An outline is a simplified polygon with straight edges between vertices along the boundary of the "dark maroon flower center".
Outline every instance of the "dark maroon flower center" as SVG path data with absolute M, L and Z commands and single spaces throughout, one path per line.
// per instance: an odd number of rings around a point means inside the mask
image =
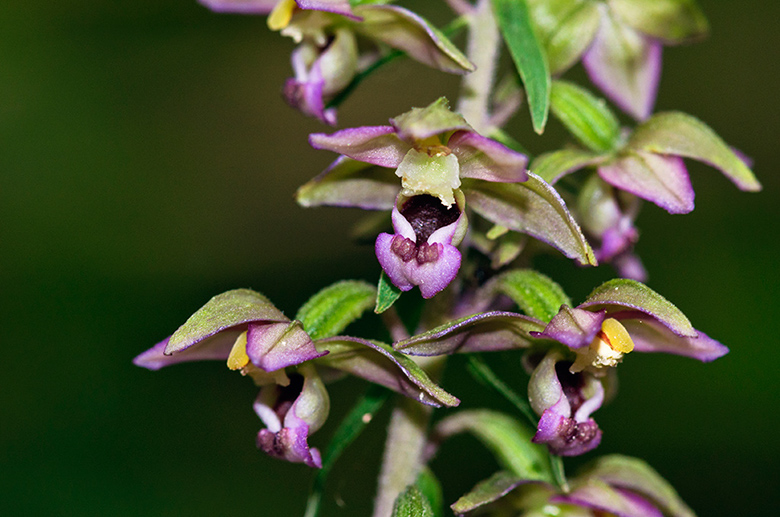
M 459 209 L 454 205 L 449 208 L 443 205 L 439 199 L 430 195 L 420 195 L 412 197 L 405 202 L 399 211 L 411 225 L 415 233 L 417 243 L 426 243 L 431 234 L 438 229 L 449 225 L 455 222 L 458 218 L 460 214 Z

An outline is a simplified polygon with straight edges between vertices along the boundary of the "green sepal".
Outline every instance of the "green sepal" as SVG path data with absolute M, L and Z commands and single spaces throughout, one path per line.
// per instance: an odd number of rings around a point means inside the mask
M 354 9 L 353 13 L 363 19 L 353 24 L 353 29 L 371 39 L 379 41 L 404 52 L 412 58 L 424 64 L 448 73 L 463 74 L 474 71 L 475 67 L 443 32 L 415 13 L 395 6 L 371 5 L 362 5 Z
M 602 284 L 594 289 L 587 298 L 585 302 L 578 307 L 592 309 L 616 307 L 623 309 L 637 309 L 648 313 L 668 326 L 672 331 L 681 336 L 694 337 L 698 335 L 688 319 L 678 308 L 664 297 L 638 281 L 627 279 L 613 279 Z
M 290 321 L 264 295 L 249 289 L 235 289 L 215 296 L 189 318 L 171 337 L 165 350 L 166 355 L 185 349 L 193 344 L 228 328 L 252 321 L 260 321 L 279 322 Z
M 357 319 L 374 304 L 376 289 L 368 283 L 361 281 L 344 280 L 323 289 L 308 300 L 298 311 L 296 319 L 302 322 L 305 329 L 313 339 L 320 339 L 335 336 L 345 329 L 348 325 Z
M 450 507 L 456 515 L 461 515 L 493 502 L 499 499 L 517 487 L 523 480 L 513 473 L 506 471 L 498 471 L 490 477 L 480 482 L 469 492 L 461 497 Z
M 641 32 L 670 44 L 677 44 L 700 39 L 707 35 L 709 28 L 706 17 L 694 0 L 654 0 L 650 2 L 646 0 L 611 0 L 609 4 L 612 11 L 630 25 Z
M 563 290 L 561 286 L 545 275 L 530 269 L 519 269 L 505 272 L 491 280 L 491 287 L 497 291 L 506 295 L 514 301 L 525 314 L 547 323 L 557 314 L 561 305 L 571 306 L 572 302 Z
M 403 140 L 423 140 L 432 136 L 453 132 L 459 130 L 472 130 L 464 117 L 450 109 L 448 98 L 441 97 L 424 108 L 414 107 L 410 110 L 391 119 L 390 122 L 397 131 L 399 137 Z M 441 143 L 446 143 L 446 139 Z
M 566 256 L 583 265 L 597 265 L 597 260 L 591 247 L 585 238 L 579 226 L 554 188 L 533 173 L 528 173 L 529 178 L 526 182 L 513 184 L 479 181 L 463 178 L 462 188 L 466 194 L 468 204 L 475 212 L 492 222 L 518 232 L 530 235 L 551 245 L 559 250 Z
M 314 517 L 318 515 L 320 503 L 329 472 L 342 453 L 360 434 L 370 422 L 375 414 L 380 410 L 391 392 L 383 387 L 376 385 L 370 385 L 351 410 L 338 426 L 322 457 L 322 468 L 317 471 L 308 500 L 304 517 Z
M 539 135 L 543 132 L 547 121 L 550 102 L 550 88 L 551 78 L 545 53 L 533 29 L 525 0 L 492 0 L 493 11 L 504 40 L 511 56 L 523 82 L 525 88 L 534 129 Z
M 444 517 L 444 501 L 442 488 L 440 482 L 430 468 L 425 465 L 419 474 L 415 484 L 428 501 L 433 513 L 433 517 Z
M 346 372 L 369 381 L 386 387 L 422 403 L 436 407 L 454 407 L 460 404 L 460 400 L 449 393 L 432 381 L 426 372 L 410 358 L 396 351 L 389 345 L 376 341 L 344 336 L 315 341 L 316 350 L 330 352 L 317 360 L 318 364 Z
M 387 310 L 400 298 L 402 291 L 390 282 L 383 270 L 378 281 L 378 286 L 376 290 L 376 296 L 374 312 L 380 314 Z
M 298 188 L 295 195 L 297 203 L 304 207 L 329 206 L 344 206 L 361 208 L 369 210 L 388 210 L 393 209 L 395 198 L 399 190 L 398 179 L 392 170 L 372 165 L 345 157 L 340 157 L 325 171 Z
M 585 89 L 566 81 L 557 80 L 552 83 L 551 96 L 551 108 L 552 112 L 581 144 L 593 151 L 604 152 L 614 149 L 619 142 L 620 126 L 618 119 L 609 108 L 604 100 L 595 96 Z
M 761 186 L 751 170 L 727 144 L 707 125 L 693 116 L 679 112 L 658 113 L 636 128 L 626 145 L 626 149 L 633 149 L 661 154 L 675 155 L 695 159 L 717 168 L 742 190 L 751 191 L 761 191 Z
M 533 331 L 540 332 L 544 330 L 545 324 L 527 316 L 506 312 L 492 311 L 463 317 L 446 323 L 427 331 L 395 343 L 394 348 L 408 355 L 431 356 L 451 354 L 456 352 L 467 353 L 485 351 L 495 351 L 527 348 L 533 343 L 529 333 Z
M 440 421 L 436 427 L 436 435 L 444 438 L 464 432 L 470 432 L 489 449 L 503 468 L 523 479 L 553 482 L 553 476 L 546 447 L 530 442 L 536 431 L 513 418 L 493 410 L 480 409 L 462 411 Z
M 416 484 L 412 484 L 407 487 L 398 497 L 395 501 L 392 514 L 392 517 L 433 517 L 434 513 L 428 500 L 423 494 Z
M 560 178 L 583 168 L 596 165 L 603 162 L 610 156 L 579 149 L 569 149 L 567 148 L 540 155 L 533 161 L 529 169 L 539 176 L 545 181 L 551 185 L 555 184 Z
M 683 501 L 669 482 L 645 462 L 641 459 L 619 455 L 609 455 L 597 459 L 578 475 L 578 479 L 590 478 L 602 481 L 613 487 L 627 490 L 638 494 L 650 500 L 662 511 L 664 516 L 679 517 L 695 517 L 694 513 Z

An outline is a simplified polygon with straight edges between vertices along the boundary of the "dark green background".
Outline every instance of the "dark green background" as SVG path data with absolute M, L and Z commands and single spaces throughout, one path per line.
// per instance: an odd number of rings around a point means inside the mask
M 214 15 L 190 0 L 11 2 L 0 5 L 0 335 L 4 364 L 0 385 L 0 515 L 301 515 L 312 471 L 267 458 L 253 447 L 260 424 L 250 408 L 256 388 L 217 364 L 192 364 L 153 373 L 131 366 L 132 357 L 169 334 L 212 295 L 237 286 L 261 290 L 289 313 L 318 288 L 344 276 L 374 279 L 379 271 L 370 248 L 351 245 L 347 230 L 360 214 L 332 209 L 305 211 L 294 206 L 292 192 L 334 157 L 307 147 L 305 134 L 324 128 L 290 110 L 280 98 L 291 42 L 268 33 L 261 18 Z M 666 476 L 700 515 L 754 515 L 778 506 L 778 353 L 777 349 L 778 153 L 778 3 L 758 0 L 700 2 L 711 20 L 712 36 L 700 45 L 667 49 L 657 109 L 681 109 L 702 118 L 729 142 L 755 159 L 755 171 L 766 188 L 759 195 L 739 192 L 716 171 L 697 164 L 690 167 L 698 207 L 692 215 L 674 216 L 647 206 L 638 221 L 644 233 L 638 247 L 651 273 L 650 285 L 680 306 L 696 326 L 731 347 L 731 354 L 708 366 L 679 357 L 631 355 L 620 368 L 621 395 L 596 415 L 606 434 L 600 452 L 620 452 L 645 458 Z M 342 126 L 383 123 L 389 117 L 457 91 L 457 81 L 413 63 L 394 63 L 366 82 L 339 112 Z M 367 515 L 372 497 L 383 426 L 381 417 L 334 472 L 324 504 L 327 515 Z M 468 438 L 453 442 L 433 465 L 448 481 L 447 502 L 493 470 L 492 460 Z M 585 272 L 556 259 L 541 263 L 579 300 L 611 273 L 607 269 Z M 321 447 L 361 383 L 349 380 L 332 386 L 335 407 L 329 425 L 311 440 Z M 467 404 L 476 405 L 487 392 L 452 373 L 446 384 Z M 530 135 L 526 111 L 513 123 L 532 152 L 545 148 Z M 563 135 L 553 122 L 543 145 L 556 145 Z M 503 373 L 520 370 L 513 355 Z M 434 17 L 439 1 L 425 6 Z

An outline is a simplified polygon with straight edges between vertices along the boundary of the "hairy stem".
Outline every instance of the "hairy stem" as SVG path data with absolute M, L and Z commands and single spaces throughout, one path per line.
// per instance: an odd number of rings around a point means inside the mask
M 391 415 L 379 479 L 378 491 L 374 508 L 373 517 L 390 517 L 397 497 L 407 486 L 415 482 L 424 464 L 424 450 L 427 443 L 428 430 L 433 408 L 422 404 L 413 399 L 401 397 Z M 438 378 L 444 365 L 445 356 L 430 358 L 422 358 L 418 363 L 427 370 L 432 379 Z
M 479 0 L 472 13 L 468 17 L 469 33 L 467 47 L 468 58 L 476 65 L 476 71 L 464 76 L 458 110 L 476 131 L 483 134 L 489 134 L 491 130 L 489 104 L 493 84 L 500 41 L 500 34 L 492 12 L 491 0 Z

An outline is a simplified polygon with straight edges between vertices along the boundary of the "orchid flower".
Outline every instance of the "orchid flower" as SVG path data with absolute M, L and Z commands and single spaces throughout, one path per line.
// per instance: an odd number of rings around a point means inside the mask
M 322 466 L 320 452 L 308 445 L 308 437 L 319 429 L 328 417 L 330 402 L 322 377 L 325 372 L 331 378 L 334 370 L 350 373 L 376 383 L 430 405 L 458 405 L 456 399 L 433 384 L 423 372 L 407 358 L 393 352 L 388 346 L 356 338 L 330 336 L 314 340 L 301 321 L 288 319 L 261 294 L 247 289 L 239 289 L 217 295 L 193 315 L 171 336 L 135 358 L 133 364 L 152 370 L 182 362 L 205 360 L 225 360 L 228 368 L 250 377 L 261 389 L 253 408 L 266 427 L 258 432 L 257 446 L 270 456 L 318 468 Z M 374 297 L 373 288 L 359 284 L 358 288 Z
M 629 352 L 662 352 L 690 357 L 705 362 L 711 361 L 728 353 L 726 347 L 693 327 L 683 313 L 659 294 L 638 282 L 626 279 L 616 279 L 598 286 L 583 303 L 573 309 L 558 285 L 539 274 L 518 270 L 504 273 L 484 285 L 482 298 L 495 299 L 498 293 L 509 294 L 529 315 L 498 311 L 488 311 L 464 317 L 396 343 L 393 348 L 406 354 L 429 356 L 457 353 L 526 349 L 525 367 L 530 372 L 529 397 L 532 407 L 540 419 L 534 442 L 547 444 L 554 454 L 568 456 L 581 454 L 598 446 L 602 434 L 591 415 L 611 393 L 610 387 L 615 368 Z M 537 360 L 540 351 L 548 351 L 542 360 Z
M 546 515 L 554 515 L 564 517 L 595 517 L 605 515 L 625 517 L 693 517 L 694 513 L 679 496 L 670 484 L 644 461 L 620 455 L 610 455 L 599 458 L 581 470 L 576 477 L 572 478 L 566 491 L 546 481 L 526 478 L 507 471 L 500 471 L 478 484 L 450 507 L 457 516 L 481 515 L 492 516 L 515 515 L 528 517 Z
M 342 157 L 324 174 L 337 175 L 354 166 L 345 159 L 355 160 L 395 170 L 395 175 L 401 179 L 401 187 L 373 189 L 369 183 L 363 188 L 353 188 L 343 192 L 350 197 L 343 200 L 336 196 L 328 203 L 369 208 L 387 208 L 387 200 L 395 196 L 392 209 L 393 234 L 382 233 L 376 240 L 376 253 L 381 266 L 393 283 L 404 292 L 418 285 L 424 298 L 430 298 L 447 286 L 455 276 L 460 266 L 461 254 L 456 247 L 466 233 L 465 197 L 460 188 L 464 178 L 490 182 L 516 183 L 527 180 L 527 157 L 476 133 L 461 116 L 449 110 L 446 99 L 441 98 L 425 108 L 416 108 L 391 120 L 389 126 L 374 126 L 341 130 L 331 135 L 314 134 L 309 137 L 313 147 L 341 153 Z M 311 205 L 310 198 L 305 185 L 299 192 L 299 201 Z
M 294 77 L 287 80 L 283 90 L 284 97 L 291 106 L 330 125 L 336 125 L 336 110 L 325 105 L 349 85 L 359 70 L 377 59 L 376 46 L 384 45 L 403 51 L 410 57 L 424 64 L 448 73 L 463 74 L 474 70 L 473 65 L 443 34 L 418 15 L 401 7 L 389 5 L 364 5 L 353 8 L 348 0 L 200 0 L 203 4 L 215 11 L 249 14 L 267 14 L 269 28 L 293 39 L 298 45 L 291 57 Z M 357 35 L 372 43 L 372 49 L 361 57 L 358 53 Z

